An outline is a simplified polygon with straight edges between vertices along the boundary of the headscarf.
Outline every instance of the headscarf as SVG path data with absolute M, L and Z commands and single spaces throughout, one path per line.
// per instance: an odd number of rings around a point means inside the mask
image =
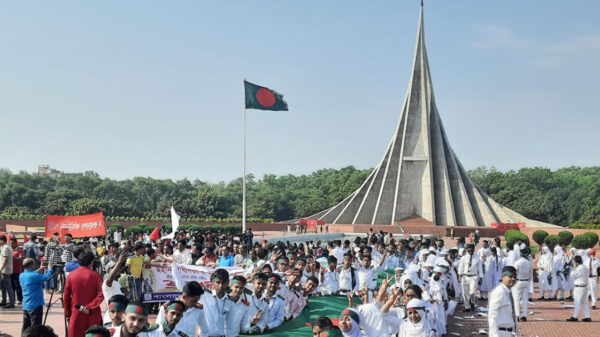
M 343 336 L 346 337 L 359 337 L 363 335 L 360 329 L 361 313 L 356 310 L 352 308 L 348 308 L 343 310 L 340 316 L 348 316 L 352 322 L 352 326 L 350 331 L 346 332 L 342 331 Z
M 431 328 L 429 322 L 427 318 L 425 309 L 427 305 L 424 301 L 417 299 L 413 299 L 408 302 L 406 307 L 408 311 L 416 310 L 420 314 L 421 320 L 417 323 L 411 323 L 409 316 L 405 319 L 400 328 L 399 337 L 426 337 L 430 336 L 431 332 Z

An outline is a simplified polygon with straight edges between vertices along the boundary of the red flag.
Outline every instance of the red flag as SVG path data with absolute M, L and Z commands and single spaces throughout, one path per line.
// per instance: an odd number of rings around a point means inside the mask
M 29 242 L 29 237 L 28 239 L 27 235 L 24 234 L 24 240 L 25 244 L 27 242 Z
M 152 241 L 156 242 L 159 238 L 160 237 L 160 233 L 159 228 L 160 228 L 160 224 L 157 224 L 157 226 L 150 235 L 149 237 Z
M 472 232 L 468 234 L 470 235 L 468 236 L 470 244 L 471 243 L 473 243 L 473 234 Z

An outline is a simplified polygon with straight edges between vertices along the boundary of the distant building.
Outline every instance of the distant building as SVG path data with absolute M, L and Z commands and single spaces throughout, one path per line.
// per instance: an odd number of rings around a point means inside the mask
M 64 175 L 64 172 L 53 169 L 48 165 L 39 165 L 37 174 L 40 176 L 49 176 L 47 177 L 55 178 L 60 177 Z

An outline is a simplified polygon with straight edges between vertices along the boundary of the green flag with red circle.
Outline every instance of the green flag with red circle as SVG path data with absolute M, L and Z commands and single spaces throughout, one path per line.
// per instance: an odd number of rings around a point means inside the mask
M 245 92 L 245 103 L 246 109 L 270 110 L 275 111 L 288 111 L 288 105 L 283 99 L 283 95 L 280 94 L 271 89 L 253 84 L 244 80 Z

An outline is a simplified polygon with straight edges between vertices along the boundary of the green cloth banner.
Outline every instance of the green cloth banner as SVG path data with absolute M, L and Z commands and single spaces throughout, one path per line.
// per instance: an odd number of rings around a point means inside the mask
M 343 310 L 348 307 L 348 300 L 346 296 L 325 296 L 321 297 L 311 297 L 307 306 L 297 318 L 283 323 L 281 326 L 269 333 L 260 335 L 260 336 L 277 337 L 303 337 L 312 335 L 312 328 L 305 324 L 311 323 L 317 318 L 321 316 L 326 316 L 333 319 L 338 318 Z M 388 275 L 394 275 L 394 270 L 387 270 L 378 274 L 378 281 L 379 285 Z M 353 302 L 360 304 L 360 300 L 356 297 Z

